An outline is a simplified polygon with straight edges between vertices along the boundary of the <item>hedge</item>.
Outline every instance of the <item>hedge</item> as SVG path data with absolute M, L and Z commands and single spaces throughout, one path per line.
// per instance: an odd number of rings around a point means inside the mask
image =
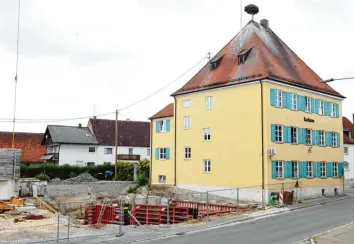
M 52 179 L 54 178 L 67 179 L 74 175 L 78 175 L 82 173 L 86 172 L 90 174 L 94 177 L 98 179 L 104 179 L 104 172 L 108 170 L 114 172 L 114 165 L 106 165 L 88 166 L 82 167 L 78 166 L 64 165 L 60 166 L 51 164 L 44 164 L 32 165 L 28 166 L 21 163 L 21 178 L 31 178 L 35 177 L 41 173 L 46 174 Z M 133 164 L 129 162 L 118 162 L 118 180 L 123 181 L 132 181 L 134 168 Z M 144 160 L 139 162 L 138 167 L 138 175 L 142 177 L 149 178 L 149 160 Z

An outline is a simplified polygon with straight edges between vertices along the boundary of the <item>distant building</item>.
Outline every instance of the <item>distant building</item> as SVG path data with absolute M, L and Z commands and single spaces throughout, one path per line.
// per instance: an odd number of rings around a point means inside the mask
M 15 132 L 15 148 L 20 149 L 22 153 L 22 157 L 21 162 L 29 164 L 34 163 L 42 162 L 41 157 L 45 152 L 46 148 L 41 143 L 43 137 L 43 133 L 37 133 L 19 132 Z M 0 132 L 0 148 L 12 148 L 12 132 Z
M 125 120 L 126 121 L 118 120 L 118 161 L 131 161 L 133 162 L 150 158 L 150 122 L 133 121 Z M 115 141 L 115 120 L 109 120 L 92 118 L 88 122 L 88 126 L 95 136 L 98 142 L 98 154 L 101 155 L 98 163 L 102 164 L 105 163 L 114 163 Z
M 345 117 L 343 117 L 343 137 L 344 145 L 343 143 L 344 151 L 344 169 L 345 179 L 348 180 L 352 180 L 353 182 L 354 176 L 354 126 L 352 122 Z

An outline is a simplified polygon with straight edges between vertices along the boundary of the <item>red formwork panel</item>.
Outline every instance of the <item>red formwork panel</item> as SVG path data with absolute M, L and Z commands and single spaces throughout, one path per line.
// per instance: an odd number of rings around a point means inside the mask
M 118 206 L 106 205 L 106 206 L 99 204 L 95 204 L 97 205 L 88 206 L 85 210 L 85 218 L 88 222 L 88 224 L 96 224 L 100 215 L 101 209 L 104 208 L 104 212 L 102 217 L 101 219 L 101 223 L 105 224 L 109 224 L 113 222 L 114 221 L 119 221 L 119 214 L 120 210 Z
M 172 200 L 171 205 L 175 207 L 186 207 L 192 209 L 198 209 L 199 214 L 202 215 L 206 215 L 207 213 L 207 209 L 209 209 L 209 214 L 211 215 L 221 213 L 227 213 L 239 211 L 237 206 L 224 205 L 220 204 L 210 204 L 198 202 L 185 201 L 177 200 Z

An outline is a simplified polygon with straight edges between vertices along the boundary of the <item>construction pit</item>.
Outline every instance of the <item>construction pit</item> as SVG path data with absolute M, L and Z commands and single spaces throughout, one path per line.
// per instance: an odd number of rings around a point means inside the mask
M 132 182 L 117 183 L 95 180 L 86 175 L 75 179 L 64 181 L 57 180 L 49 184 L 43 197 L 24 197 L 22 205 L 6 204 L 13 208 L 0 213 L 0 243 L 34 243 L 40 241 L 61 240 L 100 235 L 118 234 L 119 224 L 123 224 L 126 231 L 137 232 L 146 225 L 152 228 L 160 228 L 170 224 L 181 224 L 200 223 L 207 218 L 218 218 L 257 210 L 258 205 L 254 203 L 237 203 L 236 199 L 231 199 L 210 195 L 207 203 L 205 193 L 188 192 L 172 188 L 149 190 L 145 187 L 139 189 L 137 194 L 127 194 L 128 189 L 134 185 Z M 109 189 L 114 186 L 120 188 L 119 192 L 115 189 Z M 64 194 L 60 195 L 63 189 L 68 189 Z M 77 187 L 81 188 L 76 191 Z

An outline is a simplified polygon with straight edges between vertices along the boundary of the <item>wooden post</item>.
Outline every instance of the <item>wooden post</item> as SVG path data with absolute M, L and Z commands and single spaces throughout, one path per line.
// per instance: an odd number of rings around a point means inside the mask
M 117 164 L 117 155 L 118 151 L 117 153 L 118 139 L 118 111 L 116 108 L 116 112 L 115 127 L 115 158 L 114 156 L 115 160 L 114 164 L 115 166 L 115 179 L 117 182 L 117 175 L 118 177 L 117 172 L 118 169 Z

